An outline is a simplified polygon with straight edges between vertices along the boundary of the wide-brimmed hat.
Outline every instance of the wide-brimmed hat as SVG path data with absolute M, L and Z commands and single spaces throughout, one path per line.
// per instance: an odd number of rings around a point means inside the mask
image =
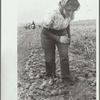
M 59 7 L 62 8 L 67 8 L 69 10 L 74 10 L 74 11 L 78 9 L 80 5 L 78 1 L 79 0 L 60 0 L 59 3 Z
M 61 7 L 64 7 L 66 4 L 68 0 L 60 0 L 58 5 Z

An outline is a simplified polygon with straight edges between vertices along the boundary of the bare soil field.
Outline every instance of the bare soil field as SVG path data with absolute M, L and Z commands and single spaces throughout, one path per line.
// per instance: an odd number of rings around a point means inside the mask
M 61 77 L 60 72 L 60 67 L 58 51 L 56 53 L 56 72 L 58 77 L 59 75 L 59 78 L 54 79 L 54 81 L 52 85 L 48 84 L 48 81 L 51 79 L 48 79 L 46 84 L 44 88 L 40 88 L 41 84 L 43 84 L 44 80 L 43 76 L 45 72 L 44 53 L 41 46 L 41 40 L 40 36 L 42 28 L 43 27 L 40 27 L 36 26 L 36 29 L 32 30 L 34 29 L 27 30 L 22 26 L 18 26 L 17 45 L 18 49 L 17 54 L 18 52 L 18 71 L 17 69 L 18 75 L 17 73 L 18 77 L 18 100 L 96 100 L 96 20 L 87 20 L 83 21 L 76 21 L 71 23 L 71 44 L 69 48 L 69 49 L 70 70 L 72 78 L 77 77 L 77 81 L 76 81 L 72 84 L 68 84 L 65 86 L 63 86 L 60 77 Z

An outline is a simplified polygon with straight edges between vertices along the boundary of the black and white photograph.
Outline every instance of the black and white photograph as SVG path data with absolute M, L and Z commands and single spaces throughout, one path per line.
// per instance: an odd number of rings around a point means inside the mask
M 2 5 L 3 12 L 2 13 L 4 16 L 1 21 L 4 23 L 2 27 L 3 34 L 1 39 L 4 41 L 3 44 L 7 45 L 5 46 L 2 45 L 1 54 L 2 58 L 1 62 L 2 68 L 1 79 L 3 80 L 1 83 L 2 96 L 2 100 L 61 100 L 99 100 L 98 93 L 99 95 L 98 79 L 99 77 L 98 72 L 99 74 L 98 55 L 99 55 L 98 50 L 99 31 L 98 30 L 98 5 L 99 0 L 16 0 L 16 2 L 9 0 L 2 1 L 6 6 Z M 7 12 L 8 7 L 11 11 Z M 5 60 L 7 57 L 8 61 L 6 63 Z M 12 90 L 15 95 L 11 94 Z M 9 8 L 11 4 L 13 7 Z M 3 95 L 7 93 L 7 96 Z M 12 33 L 11 35 L 8 33 Z M 7 18 L 7 20 L 4 19 Z
M 18 3 L 18 34 L 17 32 L 18 43 L 17 47 L 18 51 L 18 100 L 96 100 L 96 34 L 96 26 L 97 10 L 96 5 L 97 7 L 97 1 L 91 0 L 23 0 L 19 0 Z

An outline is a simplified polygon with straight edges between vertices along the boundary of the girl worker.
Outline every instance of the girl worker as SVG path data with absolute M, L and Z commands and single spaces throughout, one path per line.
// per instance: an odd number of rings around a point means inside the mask
M 70 30 L 70 23 L 72 19 L 73 21 L 74 16 L 74 12 L 78 9 L 80 5 L 78 1 L 79 0 L 61 0 L 59 3 L 58 7 L 49 11 L 44 17 L 43 22 L 43 28 L 41 34 L 41 39 L 42 45 L 45 55 L 45 60 L 46 72 L 46 76 L 49 77 L 56 77 L 56 72 L 55 55 L 55 46 L 57 46 L 59 53 L 60 57 L 61 71 L 62 80 L 63 82 L 68 81 L 66 82 L 71 81 L 69 67 L 68 49 L 68 48 L 70 44 L 71 39 Z

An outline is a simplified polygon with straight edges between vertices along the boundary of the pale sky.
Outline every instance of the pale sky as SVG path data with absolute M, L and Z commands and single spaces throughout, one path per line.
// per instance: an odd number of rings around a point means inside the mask
M 34 20 L 36 22 L 40 22 L 42 17 L 44 14 L 45 10 L 46 10 L 52 7 L 57 6 L 57 5 L 59 1 L 60 0 L 18 0 L 18 7 L 17 5 L 18 11 L 18 18 L 17 16 L 18 20 L 18 24 L 23 23 L 28 23 Z M 76 12 L 75 17 L 74 21 L 75 20 L 82 20 L 91 19 L 95 19 L 97 18 L 98 10 L 98 0 L 77 0 L 79 1 L 81 6 L 80 5 L 80 9 Z

